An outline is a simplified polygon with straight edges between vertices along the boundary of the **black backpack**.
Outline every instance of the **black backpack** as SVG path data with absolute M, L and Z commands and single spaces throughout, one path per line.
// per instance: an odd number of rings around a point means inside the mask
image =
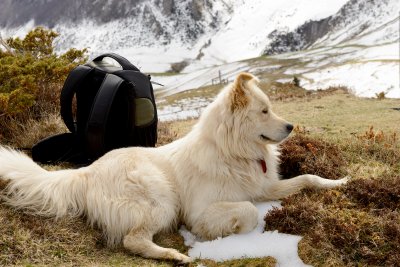
M 62 88 L 60 100 L 62 119 L 70 132 L 49 137 L 40 141 L 32 147 L 32 154 L 33 160 L 43 163 L 69 162 L 81 164 L 90 163 L 112 149 L 131 146 L 137 146 L 154 147 L 157 140 L 157 111 L 150 76 L 143 73 L 126 59 L 114 53 L 109 53 L 97 57 L 84 65 L 80 65 L 70 72 Z M 121 67 L 114 66 L 102 60 L 106 57 L 111 58 L 118 62 Z M 76 94 L 76 105 L 75 120 L 73 114 L 73 99 Z

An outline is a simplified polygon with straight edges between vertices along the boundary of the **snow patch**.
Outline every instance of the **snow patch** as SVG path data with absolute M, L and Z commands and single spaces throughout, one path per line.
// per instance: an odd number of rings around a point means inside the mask
M 337 67 L 327 68 L 309 73 L 303 74 L 307 79 L 311 79 L 313 82 L 306 80 L 301 85 L 309 89 L 326 88 L 330 86 L 345 85 L 350 88 L 355 95 L 362 97 L 375 97 L 376 93 L 384 92 L 388 98 L 400 98 L 400 87 L 399 63 L 394 62 L 392 63 L 370 62 L 365 63 L 349 64 L 342 65 Z
M 218 262 L 228 260 L 244 258 L 257 258 L 271 256 L 277 260 L 277 266 L 286 267 L 306 266 L 298 256 L 297 247 L 301 237 L 293 235 L 279 233 L 276 231 L 271 231 L 263 232 L 265 224 L 263 219 L 266 213 L 274 207 L 281 208 L 280 202 L 271 202 L 257 203 L 256 206 L 259 212 L 258 225 L 252 232 L 245 234 L 236 234 L 210 241 L 201 241 L 183 227 L 180 230 L 180 234 L 184 237 L 185 245 L 190 246 L 189 253 L 189 257 L 204 259 L 210 259 Z

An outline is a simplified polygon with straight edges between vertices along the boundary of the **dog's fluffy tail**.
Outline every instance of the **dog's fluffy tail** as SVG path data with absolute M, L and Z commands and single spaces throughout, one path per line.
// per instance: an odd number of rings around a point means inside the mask
M 0 146 L 0 179 L 9 180 L 8 184 L 1 194 L 2 199 L 8 204 L 19 209 L 25 209 L 35 214 L 51 217 L 61 217 L 65 215 L 79 216 L 85 211 L 86 179 L 83 169 L 71 170 L 47 171 L 34 162 L 26 155 L 18 151 L 6 148 Z

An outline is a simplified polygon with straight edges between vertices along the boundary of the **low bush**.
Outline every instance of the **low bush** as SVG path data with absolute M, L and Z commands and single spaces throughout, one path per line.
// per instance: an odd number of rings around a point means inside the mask
M 59 106 L 59 96 L 62 85 L 68 74 L 73 68 L 87 60 L 86 54 L 86 49 L 81 50 L 71 49 L 62 54 L 56 54 L 54 50 L 54 41 L 58 34 L 53 31 L 38 27 L 29 32 L 23 39 L 17 38 L 2 39 L 0 43 L 0 123 L 2 126 L 0 129 L 0 141 L 4 142 L 8 141 L 15 134 L 10 129 L 16 125 L 23 124 L 30 119 L 39 119 L 51 113 L 58 112 Z

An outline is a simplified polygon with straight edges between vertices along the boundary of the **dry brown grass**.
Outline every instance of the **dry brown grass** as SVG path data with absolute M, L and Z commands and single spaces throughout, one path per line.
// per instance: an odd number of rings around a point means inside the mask
M 172 129 L 171 128 L 171 123 L 163 122 L 159 122 L 158 125 L 158 135 L 157 142 L 156 146 L 161 146 L 170 143 L 175 140 L 177 139 L 177 132 Z
M 173 262 L 149 260 L 138 257 L 130 254 L 121 247 L 113 248 L 115 249 L 107 248 L 100 230 L 89 227 L 85 222 L 85 218 L 65 218 L 56 221 L 52 218 L 46 218 L 30 215 L 23 212 L 14 210 L 6 206 L 0 201 L 0 266 L 174 266 Z M 154 240 L 161 245 L 175 248 L 187 253 L 187 249 L 183 244 L 182 238 L 178 233 L 159 235 Z M 0 185 L 1 190 L 7 183 L 3 182 Z
M 289 178 L 306 173 L 310 173 L 331 179 L 338 179 L 346 175 L 346 170 L 345 168 L 347 164 L 344 156 L 341 150 L 338 146 L 316 138 L 312 138 L 303 134 L 296 134 L 285 141 L 281 146 L 281 163 L 280 167 L 281 171 L 281 175 L 285 178 Z
M 346 86 L 338 86 L 330 87 L 324 90 L 307 90 L 291 82 L 282 83 L 276 82 L 271 83 L 267 82 L 261 82 L 259 86 L 268 96 L 272 101 L 278 101 L 285 102 L 292 101 L 296 99 L 298 100 L 305 99 L 309 101 L 311 99 L 320 99 L 323 97 L 340 93 L 341 94 L 348 94 L 349 90 Z
M 283 208 L 273 210 L 265 216 L 266 230 L 277 230 L 281 232 L 305 236 L 299 246 L 300 257 L 307 263 L 317 266 L 352 266 L 356 265 L 383 266 L 393 266 L 400 261 L 400 223 L 399 202 L 398 191 L 391 191 L 386 188 L 382 191 L 382 186 L 387 180 L 391 180 L 390 184 L 396 184 L 400 183 L 400 177 L 386 177 L 373 183 L 366 180 L 351 181 L 348 186 L 342 189 L 321 192 L 306 190 L 302 193 L 285 199 L 282 203 Z M 370 195 L 383 195 L 387 198 L 373 209 L 369 203 Z M 351 194 L 358 191 L 357 197 Z M 397 204 L 392 203 L 396 200 Z
M 15 121 L 10 122 L 9 129 L 14 133 L 8 138 L 7 142 L 14 147 L 30 149 L 31 147 L 39 141 L 50 136 L 60 133 L 68 132 L 68 130 L 64 124 L 61 118 L 58 114 L 53 113 L 49 114 L 38 120 L 31 119 L 27 120 L 23 125 Z
M 310 136 L 306 137 L 301 134 L 293 137 L 296 142 L 289 142 L 294 151 L 283 149 L 283 165 L 296 156 L 284 154 L 292 153 L 299 153 L 299 157 L 309 161 L 306 169 L 299 168 L 298 174 L 309 173 L 325 174 L 329 178 L 338 178 L 330 173 L 331 165 L 325 172 L 323 164 L 328 164 L 331 159 L 335 160 L 339 151 L 346 160 L 341 163 L 348 162 L 349 166 L 338 166 L 342 169 L 361 162 L 365 163 L 379 161 L 388 167 L 387 171 L 378 178 L 371 178 L 366 171 L 353 172 L 354 179 L 349 182 L 347 186 L 333 190 L 305 190 L 301 193 L 288 197 L 282 201 L 283 209 L 274 209 L 265 216 L 266 230 L 276 230 L 286 233 L 304 236 L 299 245 L 299 255 L 306 263 L 319 266 L 397 266 L 400 261 L 400 177 L 399 173 L 400 157 L 399 143 L 395 134 L 386 135 L 382 132 L 375 132 L 372 127 L 364 133 L 347 139 L 336 145 L 323 142 L 322 148 L 330 147 L 332 155 L 320 154 L 316 157 L 307 144 L 320 148 L 321 141 Z M 296 150 L 296 145 L 304 150 Z

